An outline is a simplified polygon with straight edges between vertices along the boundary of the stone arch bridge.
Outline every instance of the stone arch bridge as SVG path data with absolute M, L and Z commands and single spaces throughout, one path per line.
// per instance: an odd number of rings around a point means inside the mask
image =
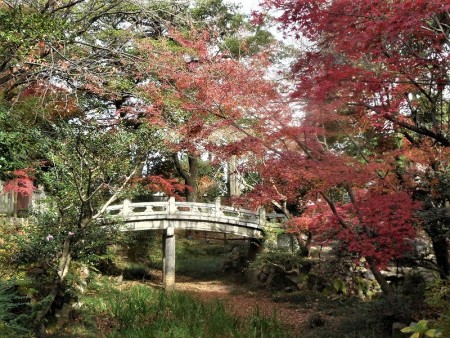
M 274 222 L 279 223 L 285 220 L 285 215 L 272 213 L 266 214 L 265 209 L 261 208 L 256 212 L 249 210 L 230 207 L 220 205 L 220 198 L 213 203 L 176 202 L 173 197 L 166 202 L 141 202 L 135 203 L 125 200 L 122 204 L 109 206 L 106 210 L 106 217 L 110 220 L 120 220 L 123 224 L 120 229 L 121 231 L 164 230 L 163 243 L 163 283 L 167 290 L 173 289 L 175 284 L 175 229 L 206 231 L 237 235 L 253 239 L 261 239 L 265 237 L 264 229 L 266 222 Z

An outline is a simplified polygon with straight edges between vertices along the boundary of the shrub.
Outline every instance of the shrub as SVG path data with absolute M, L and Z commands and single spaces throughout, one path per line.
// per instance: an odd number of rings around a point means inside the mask
M 99 293 L 86 297 L 82 318 L 108 324 L 102 327 L 97 326 L 97 335 L 112 337 L 178 337 L 182 338 L 187 337 L 271 337 L 275 338 L 288 336 L 275 316 L 269 318 L 261 315 L 258 310 L 247 320 L 243 321 L 229 313 L 222 302 L 216 301 L 204 303 L 187 294 L 176 292 L 167 293 L 162 290 L 153 289 L 143 285 L 136 285 L 120 291 L 111 285 L 104 284 L 103 288 L 99 288 Z
M 16 337 L 21 334 L 25 334 L 27 330 L 22 326 L 18 324 L 18 320 L 23 318 L 23 316 L 18 317 L 14 312 L 19 306 L 23 305 L 23 300 L 14 290 L 14 284 L 10 281 L 0 281 L 0 331 L 3 337 Z
M 438 280 L 433 283 L 429 285 L 427 289 L 425 294 L 426 298 L 425 300 L 427 304 L 433 307 L 438 314 L 438 319 L 433 327 L 440 329 L 443 337 L 450 337 L 450 284 L 448 280 Z

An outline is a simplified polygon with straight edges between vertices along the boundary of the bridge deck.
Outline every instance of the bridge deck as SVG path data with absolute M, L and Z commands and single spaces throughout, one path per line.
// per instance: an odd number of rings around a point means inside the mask
M 123 231 L 151 230 L 164 229 L 171 227 L 189 230 L 210 231 L 228 233 L 256 238 L 264 236 L 264 226 L 267 221 L 274 222 L 280 222 L 284 220 L 284 215 L 278 214 L 266 214 L 264 209 L 262 208 L 255 212 L 247 209 L 238 209 L 231 207 L 221 205 L 219 200 L 214 203 L 177 202 L 172 198 L 165 202 L 142 202 L 134 203 L 127 201 L 120 205 L 114 205 L 107 208 L 107 215 L 110 217 L 118 217 L 124 222 Z

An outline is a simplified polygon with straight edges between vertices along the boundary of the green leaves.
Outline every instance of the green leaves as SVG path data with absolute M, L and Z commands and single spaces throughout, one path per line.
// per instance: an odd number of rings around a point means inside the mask
M 431 337 L 442 337 L 442 332 L 441 334 L 440 330 L 434 329 L 429 329 L 428 326 L 428 321 L 426 320 L 421 320 L 417 323 L 414 323 L 409 326 L 402 329 L 401 332 L 406 333 L 413 333 L 410 337 L 410 338 Z

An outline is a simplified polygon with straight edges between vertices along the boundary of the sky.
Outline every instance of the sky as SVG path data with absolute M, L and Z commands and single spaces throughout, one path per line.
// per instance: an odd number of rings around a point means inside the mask
M 257 5 L 259 2 L 259 0 L 227 0 L 227 2 L 232 3 L 238 4 L 242 6 L 242 10 L 246 13 L 250 13 L 252 10 L 256 10 L 257 9 Z
M 259 9 L 258 4 L 263 0 L 224 0 L 224 2 L 226 2 L 235 4 L 240 5 L 243 12 L 247 14 L 249 14 L 253 11 Z M 294 45 L 299 44 L 297 43 L 299 42 L 292 38 L 288 38 L 281 33 L 276 27 L 272 27 L 268 29 L 274 36 L 277 40 L 283 41 L 285 44 L 290 45 Z

